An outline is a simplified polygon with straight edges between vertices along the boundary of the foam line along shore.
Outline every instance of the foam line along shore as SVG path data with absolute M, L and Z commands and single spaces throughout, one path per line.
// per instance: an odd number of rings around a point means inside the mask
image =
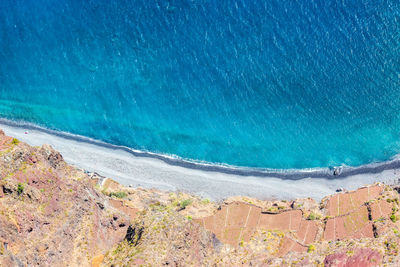
M 129 185 L 168 190 L 180 190 L 217 200 L 236 195 L 245 195 L 262 199 L 270 199 L 275 198 L 290 199 L 304 197 L 319 199 L 328 194 L 335 192 L 338 188 L 355 189 L 363 185 L 378 182 L 384 182 L 388 184 L 396 183 L 400 173 L 397 159 L 384 163 L 367 165 L 357 168 L 343 168 L 341 175 L 336 177 L 328 170 L 317 170 L 321 175 L 317 175 L 311 170 L 302 171 L 303 178 L 290 179 L 290 176 L 281 175 L 277 177 L 273 174 L 291 173 L 288 171 L 276 171 L 262 176 L 237 174 L 227 172 L 176 165 L 168 163 L 158 157 L 140 156 L 140 150 L 135 154 L 121 148 L 110 146 L 98 141 L 66 134 L 55 132 L 31 125 L 2 120 L 0 126 L 6 133 L 32 145 L 49 144 L 62 153 L 67 162 L 87 170 L 97 172 L 102 175 L 112 178 L 125 185 Z M 218 168 L 230 169 L 222 166 Z

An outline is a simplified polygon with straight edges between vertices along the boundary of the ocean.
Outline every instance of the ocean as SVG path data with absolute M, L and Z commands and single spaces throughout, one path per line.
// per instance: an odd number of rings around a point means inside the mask
M 194 161 L 254 168 L 293 169 L 340 166 L 355 166 L 388 160 L 400 153 L 400 1 L 346 0 L 341 1 L 281 0 L 169 0 L 1 0 L 0 5 L 0 117 L 23 123 L 29 122 L 49 129 L 88 137 L 116 145 Z

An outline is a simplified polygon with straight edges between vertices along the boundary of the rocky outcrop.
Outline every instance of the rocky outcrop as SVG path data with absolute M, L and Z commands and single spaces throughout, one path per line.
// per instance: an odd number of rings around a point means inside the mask
M 125 241 L 120 244 L 110 251 L 106 256 L 103 265 L 106 266 L 130 266 L 143 264 L 151 266 L 199 266 L 210 265 L 215 257 L 220 243 L 212 233 L 208 232 L 199 225 L 192 222 L 178 213 L 170 206 L 166 206 L 155 204 L 148 208 L 129 229 Z
M 134 234 L 128 239 L 135 241 L 122 243 L 115 247 L 106 255 L 103 266 L 114 264 L 121 266 L 140 264 L 151 266 L 173 264 L 179 266 L 239 266 L 319 266 L 323 264 L 334 266 L 378 266 L 382 264 L 395 265 L 399 263 L 398 244 L 400 235 L 398 229 L 398 193 L 391 187 L 379 184 L 364 187 L 352 192 L 342 192 L 326 198 L 319 204 L 309 198 L 291 201 L 264 201 L 241 197 L 230 198 L 219 205 L 186 194 L 164 193 L 159 191 L 128 188 L 128 202 L 137 203 L 137 194 L 141 195 L 140 205 L 150 207 L 150 211 L 143 208 L 141 214 L 137 219 Z M 201 242 L 186 238 L 192 231 L 207 238 Z M 181 256 L 172 260 L 167 256 L 175 253 Z M 168 223 L 154 225 L 155 218 Z M 185 235 L 178 235 L 183 229 L 187 229 Z M 141 239 L 133 237 L 140 232 Z M 183 209 L 181 203 L 187 203 Z M 114 187 L 117 191 L 123 188 Z M 201 227 L 192 228 L 196 224 Z
M 329 267 L 368 267 L 377 266 L 381 265 L 382 261 L 382 255 L 375 250 L 368 248 L 364 248 L 358 249 L 353 253 L 349 254 L 350 253 L 341 252 L 329 255 L 325 258 L 324 262 L 324 266 Z
M 107 197 L 93 187 L 88 177 L 84 173 L 69 166 L 64 162 L 62 156 L 50 146 L 46 145 L 39 148 L 31 147 L 14 139 L 5 136 L 1 132 L 0 137 L 1 148 L 0 153 L 0 241 L 1 245 L 0 260 L 0 266 L 34 266 L 89 266 L 91 258 L 96 255 L 105 253 L 115 244 L 123 240 L 131 219 L 123 212 L 114 208 Z
M 125 187 L 111 179 L 70 166 L 64 162 L 62 156 L 50 146 L 32 147 L 0 132 L 0 266 L 161 266 L 165 265 L 184 266 L 394 266 L 400 265 L 399 246 L 400 237 L 399 210 L 399 193 L 397 188 L 381 184 L 370 185 L 351 192 L 341 192 L 323 199 L 320 203 L 308 198 L 287 201 L 283 200 L 265 201 L 244 197 L 232 197 L 221 203 L 214 202 L 181 192 L 167 192 L 151 189 Z

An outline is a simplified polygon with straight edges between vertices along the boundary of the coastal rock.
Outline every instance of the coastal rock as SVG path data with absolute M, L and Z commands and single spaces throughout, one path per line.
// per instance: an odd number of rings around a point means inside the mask
M 91 185 L 89 178 L 82 173 L 66 164 L 63 160 L 61 155 L 49 146 L 45 145 L 39 148 L 34 148 L 15 140 L 1 149 L 0 168 L 2 175 L 0 186 L 2 193 L 0 200 L 0 236 L 2 246 L 0 253 L 0 262 L 2 266 L 24 266 L 28 265 L 53 266 L 65 266 L 66 261 L 73 266 L 90 266 L 90 258 L 98 254 L 104 253 L 115 244 L 123 240 L 130 220 L 128 215 L 108 204 L 108 199 Z M 97 203 L 106 208 L 101 209 Z M 3 141 L 6 136 L 2 136 Z
M 126 187 L 109 178 L 69 166 L 51 146 L 33 147 L 0 133 L 0 266 L 7 266 L 147 266 L 173 265 L 178 266 L 322 266 L 373 266 L 378 265 L 397 266 L 400 262 L 399 248 L 400 232 L 399 194 L 393 187 L 380 184 L 369 185 L 354 191 L 344 191 L 325 198 L 320 203 L 308 198 L 293 200 L 259 200 L 243 196 L 233 197 L 219 203 L 200 198 L 184 192 L 168 192 L 152 189 Z
M 179 214 L 170 210 L 171 207 L 155 204 L 144 211 L 135 224 L 129 227 L 125 241 L 119 244 L 107 253 L 102 266 L 135 266 L 141 264 L 151 266 L 160 266 L 164 265 L 181 266 L 206 266 L 213 261 L 217 250 L 218 242 L 216 243 L 212 234 L 205 231 L 202 227 Z
M 337 253 L 327 256 L 324 261 L 324 265 L 327 267 L 367 267 L 380 266 L 382 262 L 382 255 L 378 252 L 374 250 L 367 248 L 363 248 L 361 249 L 357 249 L 352 256 L 350 256 L 344 252 Z
M 64 162 L 61 154 L 53 149 L 54 148 L 49 145 L 45 144 L 40 148 L 39 153 L 41 153 L 43 155 L 50 165 L 51 167 L 56 169 L 60 164 Z

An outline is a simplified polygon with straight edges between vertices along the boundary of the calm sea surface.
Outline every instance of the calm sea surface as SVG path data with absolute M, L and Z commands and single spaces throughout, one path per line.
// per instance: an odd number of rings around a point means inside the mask
M 353 166 L 390 159 L 400 151 L 400 1 L 346 0 L 341 1 L 281 0 L 180 0 L 112 0 L 0 0 L 0 117 L 34 123 L 44 127 L 90 137 L 114 144 L 188 159 L 250 167 L 289 168 L 323 167 L 344 164 Z

